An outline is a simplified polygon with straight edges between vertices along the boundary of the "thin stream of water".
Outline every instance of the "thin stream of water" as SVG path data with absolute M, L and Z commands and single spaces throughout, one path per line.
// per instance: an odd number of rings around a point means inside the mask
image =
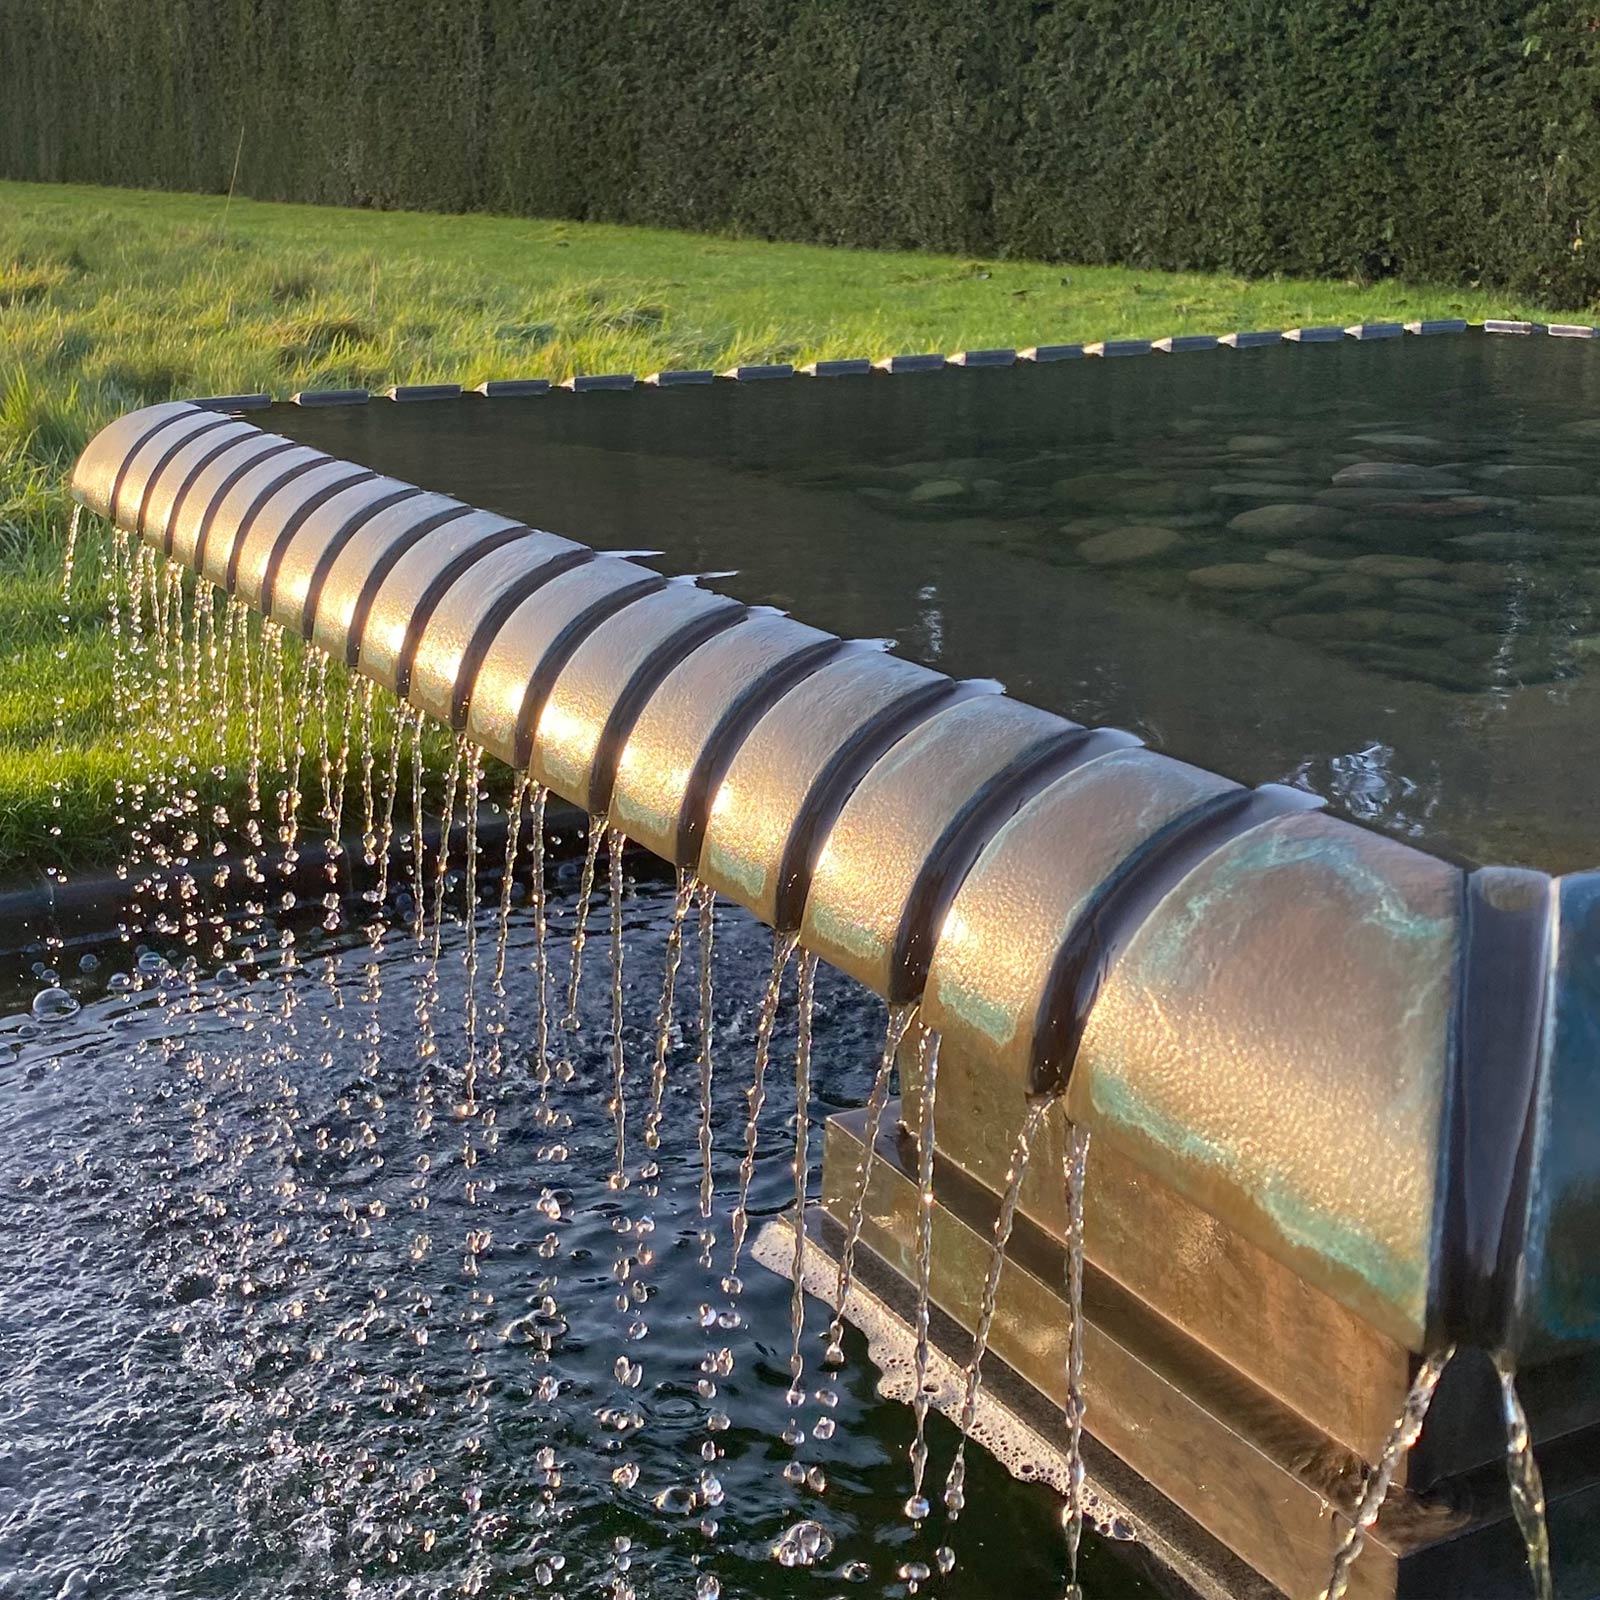
M 626 1163 L 627 1113 L 625 1092 L 626 1054 L 624 1034 L 624 854 L 627 842 L 620 830 L 609 829 L 608 869 L 610 920 L 611 994 L 611 1087 L 610 1106 L 615 1134 L 615 1157 L 610 1183 L 615 1190 L 625 1188 L 628 1183 Z
M 1398 1470 L 1419 1437 L 1441 1379 L 1455 1353 L 1455 1346 L 1448 1346 L 1426 1357 L 1419 1369 L 1395 1425 L 1351 1515 L 1351 1525 L 1334 1556 L 1330 1580 L 1320 1600 L 1344 1600 L 1354 1566 L 1364 1547 L 1368 1532 L 1377 1521 Z
M 1068 1122 L 1063 1154 L 1063 1174 L 1066 1208 L 1066 1288 L 1069 1318 L 1064 1409 L 1068 1426 L 1067 1499 L 1062 1515 L 1069 1558 L 1069 1583 L 1063 1600 L 1083 1600 L 1079 1580 L 1080 1551 L 1086 1511 L 1086 1470 L 1083 1451 L 1083 1432 L 1087 1406 L 1084 1388 L 1084 1341 L 1085 1193 L 1090 1136 L 1088 1130 Z
M 481 810 L 484 801 L 483 782 L 484 751 L 464 740 L 462 744 L 466 815 L 464 894 L 465 943 L 464 962 L 466 977 L 464 1008 L 465 1077 L 463 1095 L 456 1114 L 468 1118 L 477 1114 L 477 1082 L 479 1070 L 480 992 L 480 949 L 477 911 L 478 907 L 481 848 L 479 834 Z
M 534 1076 L 541 1106 L 546 1103 L 550 1078 L 549 1041 L 550 1012 L 548 942 L 548 908 L 546 878 L 546 846 L 545 825 L 548 791 L 543 785 L 533 784 L 529 821 L 531 857 L 529 900 L 534 929 L 533 967 L 536 1014 Z
M 586 853 L 581 875 L 575 921 L 570 948 L 569 976 L 565 1009 L 561 1021 L 562 1031 L 575 1034 L 579 1028 L 578 1002 L 580 994 L 590 906 L 592 900 L 600 850 L 606 834 L 606 823 L 601 818 L 590 818 Z
M 798 971 L 794 1176 L 794 1252 L 792 1265 L 790 1383 L 786 1401 L 792 1412 L 797 1412 L 805 1401 L 803 1344 L 805 1300 L 803 1281 L 806 1232 L 806 1209 L 809 1181 L 809 1138 L 812 1055 L 817 958 L 811 951 L 801 950 Z M 804 1439 L 797 1416 L 790 1417 L 790 1429 L 797 1436 L 789 1441 L 797 1447 Z M 780 965 L 777 975 L 781 982 L 782 970 Z
M 1535 1458 L 1530 1427 L 1517 1390 L 1515 1368 L 1511 1357 L 1502 1351 L 1493 1359 L 1501 1389 L 1502 1413 L 1507 1437 L 1507 1468 L 1512 1509 L 1526 1549 L 1536 1600 L 1554 1600 L 1554 1585 L 1549 1534 L 1542 1477 Z
M 699 949 L 697 1059 L 700 1106 L 698 1141 L 701 1163 L 699 1206 L 701 1218 L 708 1223 L 712 1215 L 714 1177 L 712 1163 L 713 1150 L 712 1095 L 714 1080 L 714 963 L 716 912 L 715 892 L 702 885 L 699 896 L 698 919 L 698 945 Z M 710 1271 L 714 1236 L 704 1226 L 701 1231 L 702 1265 Z
M 731 1242 L 728 1273 L 732 1292 L 737 1293 L 738 1271 L 748 1229 L 750 1185 L 756 1162 L 761 1117 L 766 1101 L 768 1068 L 772 1038 L 782 993 L 783 979 L 798 943 L 798 933 L 774 931 L 770 972 L 758 1012 L 752 1081 L 748 1094 L 748 1108 L 736 1200 L 730 1225 Z
M 863 1153 L 856 1170 L 856 1186 L 839 1260 L 836 1310 L 829 1327 L 824 1362 L 828 1367 L 838 1367 L 844 1363 L 843 1334 L 845 1320 L 844 1309 L 853 1285 L 855 1260 L 863 1226 L 883 1114 L 889 1098 L 898 1054 L 907 1032 L 915 1022 L 919 1005 L 912 1003 L 890 1006 L 884 1044 L 869 1096 L 863 1130 Z
M 668 1076 L 668 1060 L 674 1040 L 674 1013 L 676 982 L 682 959 L 686 920 L 696 892 L 696 881 L 690 869 L 679 867 L 677 871 L 673 906 L 667 935 L 661 994 L 657 1010 L 650 1090 L 650 1101 L 642 1136 L 646 1148 L 653 1152 L 660 1147 L 659 1131 Z
M 919 1076 L 921 1083 L 918 1135 L 917 1292 L 915 1323 L 915 1389 L 913 1399 L 915 1430 L 909 1453 L 913 1487 L 904 1507 L 905 1516 L 918 1525 L 928 1517 L 930 1507 L 923 1490 L 928 1456 L 926 1425 L 931 1399 L 929 1372 L 931 1360 L 930 1329 L 935 1160 L 935 1117 L 939 1052 L 939 1035 L 918 1027 Z
M 976 1419 L 981 1385 L 982 1368 L 995 1315 L 1006 1250 L 1014 1224 L 1033 1143 L 1051 1102 L 1041 1096 L 1030 1103 L 1008 1164 L 1002 1198 L 994 1226 L 992 1247 L 981 1298 L 971 1352 L 963 1370 L 963 1396 L 959 1415 L 956 1452 L 943 1489 L 943 1499 L 950 1521 L 956 1521 L 965 1507 L 966 1445 Z

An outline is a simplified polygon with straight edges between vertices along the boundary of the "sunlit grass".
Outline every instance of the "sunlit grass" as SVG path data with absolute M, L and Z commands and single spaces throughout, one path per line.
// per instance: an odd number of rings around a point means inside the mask
M 95 583 L 103 547 L 92 532 L 80 554 L 79 597 L 62 627 L 58 577 L 69 511 L 64 482 L 72 459 L 96 429 L 126 409 L 179 396 L 505 378 L 730 366 L 749 363 L 1375 320 L 1502 316 L 1561 319 L 1563 311 L 1446 287 L 1270 280 L 843 250 L 574 223 L 342 210 L 101 189 L 0 183 L 0 717 L 0 877 L 114 857 L 114 788 L 129 758 L 109 720 L 109 646 Z M 219 754 L 218 795 L 237 789 L 241 751 L 236 738 Z

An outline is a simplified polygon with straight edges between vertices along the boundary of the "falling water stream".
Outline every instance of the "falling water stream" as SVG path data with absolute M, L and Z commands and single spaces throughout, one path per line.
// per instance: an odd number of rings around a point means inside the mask
M 1507 1467 L 1512 1510 L 1525 1545 L 1536 1600 L 1553 1600 L 1554 1586 L 1544 1490 L 1534 1453 L 1530 1426 L 1516 1387 L 1514 1364 L 1510 1356 L 1502 1352 L 1495 1357 L 1507 1442 Z
M 1449 1346 L 1428 1356 L 1422 1363 L 1408 1393 L 1399 1416 L 1351 1514 L 1349 1528 L 1334 1555 L 1332 1573 L 1322 1600 L 1344 1600 L 1355 1563 L 1365 1546 L 1368 1532 L 1376 1523 L 1397 1473 L 1419 1437 L 1442 1376 L 1455 1354 L 1455 1346 Z

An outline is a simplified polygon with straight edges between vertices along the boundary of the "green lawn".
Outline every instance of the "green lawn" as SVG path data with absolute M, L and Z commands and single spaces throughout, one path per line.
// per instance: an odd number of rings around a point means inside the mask
M 0 183 L 0 640 L 0 882 L 28 869 L 79 867 L 116 858 L 115 781 L 127 768 L 107 696 L 111 653 L 95 583 L 101 551 L 89 540 L 67 624 L 62 624 L 58 576 L 69 510 L 63 484 L 73 455 L 100 424 L 139 404 L 204 393 L 458 381 L 733 364 L 1375 320 L 1499 316 L 1582 321 L 1582 314 L 1443 287 L 1236 278 L 819 248 L 595 225 L 312 208 L 198 196 Z M 211 783 L 221 798 L 237 783 L 237 740 Z

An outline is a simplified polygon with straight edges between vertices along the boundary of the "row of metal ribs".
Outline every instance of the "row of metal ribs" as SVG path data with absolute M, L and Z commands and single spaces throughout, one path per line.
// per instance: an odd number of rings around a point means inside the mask
M 954 1068 L 987 1074 L 997 1097 L 1066 1092 L 1071 1114 L 1412 1350 L 1442 1328 L 1500 1343 L 1570 1344 L 1600 1337 L 1598 1285 L 1527 1281 L 1531 1232 L 1541 1271 L 1573 1273 L 1571 1252 L 1544 1249 L 1559 1197 L 1530 1179 L 1563 1135 L 1547 1094 L 1573 1044 L 1548 1026 L 1560 917 L 1590 918 L 1594 885 L 1489 869 L 1475 875 L 1318 812 L 1311 796 L 1275 785 L 1253 790 L 1147 749 L 1129 733 L 1081 726 L 972 684 L 306 448 L 205 406 L 177 403 L 136 411 L 103 431 L 80 459 L 72 486 L 79 501 L 781 930 L 894 1003 L 918 1000 Z M 1494 1012 L 1484 1012 L 1471 939 L 1519 973 L 1514 993 L 1494 976 Z M 1574 1181 L 1594 1176 L 1577 1157 L 1563 1163 Z M 1560 1302 L 1560 1328 L 1540 1307 Z

